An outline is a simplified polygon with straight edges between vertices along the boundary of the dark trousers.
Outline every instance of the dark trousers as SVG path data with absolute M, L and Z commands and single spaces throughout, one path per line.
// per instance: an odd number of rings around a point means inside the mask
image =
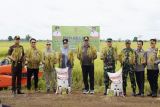
M 82 69 L 83 79 L 85 90 L 89 90 L 88 77 L 89 75 L 90 89 L 90 90 L 94 90 L 94 65 L 82 65 Z
M 19 92 L 21 89 L 21 84 L 22 70 L 22 63 L 17 63 L 17 64 L 15 67 L 13 64 L 12 69 L 12 91 L 16 91 L 16 88 Z
M 33 69 L 27 68 L 27 89 L 30 90 L 31 88 L 31 78 L 33 74 L 34 76 L 34 85 L 35 91 L 38 87 L 38 77 L 39 69 Z
M 129 74 L 131 85 L 133 93 L 137 92 L 136 91 L 136 84 L 135 75 L 135 71 L 133 71 L 133 67 L 131 66 L 125 66 L 127 67 L 123 67 L 122 73 L 123 85 L 123 90 L 124 94 L 126 94 L 127 80 L 128 74 Z
M 137 71 L 139 72 L 135 72 L 136 76 L 136 81 L 139 89 L 139 93 L 142 94 L 144 94 L 144 71 Z
M 153 94 L 157 94 L 158 88 L 158 76 L 159 70 L 147 70 L 147 78 L 149 82 L 152 93 Z

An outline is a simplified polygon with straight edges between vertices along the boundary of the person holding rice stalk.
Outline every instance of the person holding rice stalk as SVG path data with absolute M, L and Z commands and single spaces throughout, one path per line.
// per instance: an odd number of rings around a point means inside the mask
M 158 48 L 156 48 L 156 44 L 157 40 L 155 39 L 150 39 L 150 48 L 146 51 L 146 55 L 147 69 L 147 78 L 149 82 L 151 90 L 151 93 L 147 95 L 149 96 L 156 97 L 157 97 L 158 85 L 158 76 L 159 72 L 158 65 L 159 61 L 158 60 L 160 57 L 160 56 L 156 54 L 158 54 Z
M 27 71 L 27 85 L 28 93 L 30 93 L 31 89 L 31 78 L 33 74 L 34 76 L 34 84 L 35 92 L 39 91 L 38 90 L 38 79 L 39 67 L 42 60 L 42 53 L 38 48 L 37 50 L 36 44 L 37 40 L 35 38 L 31 38 L 30 40 L 31 48 L 26 51 L 26 55 Z
M 88 94 L 90 91 L 90 94 L 94 94 L 94 61 L 97 57 L 97 53 L 96 48 L 89 44 L 89 37 L 87 36 L 86 35 L 83 39 L 84 42 L 81 47 L 80 45 L 77 50 L 77 57 L 80 61 L 82 69 L 83 78 L 84 86 L 83 94 Z M 88 81 L 88 77 L 89 75 L 90 87 L 89 86 Z
M 126 92 L 127 82 L 128 72 L 129 74 L 131 83 L 132 91 L 133 91 L 132 95 L 135 96 L 136 96 L 136 88 L 135 75 L 135 71 L 134 67 L 135 61 L 135 53 L 133 49 L 131 47 L 131 42 L 130 40 L 126 40 L 125 42 L 126 48 L 123 49 L 119 55 L 119 59 L 122 67 L 122 72 L 123 86 L 123 90 L 124 96 L 126 96 Z
M 20 45 L 20 38 L 19 36 L 15 36 L 14 38 L 15 42 L 15 44 L 10 47 L 8 51 L 8 56 L 9 54 L 8 58 L 11 59 L 11 63 L 12 67 L 11 65 L 12 77 L 12 92 L 15 96 L 17 90 L 17 94 L 25 94 L 21 92 L 21 83 L 22 71 L 24 60 L 24 50 L 22 45 Z
M 143 97 L 144 95 L 144 73 L 146 64 L 145 55 L 145 51 L 143 49 L 143 41 L 142 40 L 138 40 L 137 43 L 137 49 L 135 49 L 135 53 L 136 57 L 135 58 L 135 69 L 136 79 L 139 91 L 139 93 L 135 95 L 137 95 Z
M 55 69 L 56 59 L 57 61 L 55 53 L 53 52 L 51 46 L 51 42 L 49 41 L 47 41 L 46 46 L 46 48 L 43 53 L 42 64 L 43 62 L 43 68 L 45 76 L 47 91 L 48 94 L 50 92 L 50 88 L 52 88 L 54 93 L 56 92 L 56 73 Z
M 104 95 L 107 95 L 107 90 L 111 82 L 108 75 L 108 72 L 113 73 L 115 73 L 115 70 L 116 66 L 115 66 L 117 59 L 117 49 L 116 48 L 112 46 L 112 39 L 110 38 L 108 38 L 106 42 L 106 44 L 107 46 L 102 50 L 101 55 L 101 59 L 103 60 L 104 64 L 104 80 L 105 88 Z
M 70 89 L 71 89 L 72 83 L 72 69 L 74 65 L 74 55 L 73 51 L 69 49 L 68 40 L 69 39 L 63 39 L 63 48 L 62 46 L 61 50 L 58 55 L 58 63 L 60 68 L 64 68 L 68 67 L 68 81 Z M 68 92 L 70 90 L 67 90 L 67 94 Z

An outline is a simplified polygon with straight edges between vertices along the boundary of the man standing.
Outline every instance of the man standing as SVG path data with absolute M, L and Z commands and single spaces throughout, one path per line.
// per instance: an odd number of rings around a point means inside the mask
M 77 58 L 80 60 L 81 64 L 83 77 L 84 87 L 83 93 L 86 94 L 90 92 L 90 94 L 94 94 L 94 61 L 97 57 L 97 53 L 95 48 L 89 44 L 89 37 L 87 36 L 84 37 L 84 41 L 83 45 L 78 48 L 77 53 Z M 90 86 L 89 88 L 88 81 L 88 76 L 89 74 Z
M 12 65 L 11 63 L 12 68 L 11 66 L 12 70 L 11 69 L 12 73 L 12 93 L 15 94 L 16 94 L 16 90 L 17 92 L 17 94 L 25 94 L 21 92 L 21 83 L 22 71 L 24 60 L 24 50 L 22 45 L 20 45 L 20 38 L 19 36 L 15 36 L 14 38 L 15 42 L 15 44 L 10 47 L 8 53 L 9 57 L 8 55 L 8 58 L 11 59 Z
M 150 47 L 146 52 L 147 69 L 147 78 L 149 82 L 151 90 L 151 93 L 147 95 L 149 96 L 156 97 L 157 97 L 158 85 L 158 75 L 159 71 L 158 69 L 158 65 L 159 64 L 155 63 L 158 59 L 157 55 L 158 51 L 158 49 L 156 47 L 156 41 L 157 43 L 156 39 L 151 39 L 150 42 Z
M 37 49 L 36 44 L 37 40 L 36 42 L 36 39 L 32 38 L 30 40 L 31 48 L 26 51 L 26 55 L 27 67 L 27 88 L 30 94 L 31 86 L 31 78 L 33 74 L 34 76 L 34 84 L 35 92 L 39 91 L 38 90 L 38 76 L 40 63 L 42 60 L 42 55 L 41 51 Z
M 108 38 L 106 42 L 107 42 L 107 47 L 104 48 L 101 53 L 101 59 L 103 60 L 104 64 L 104 80 L 105 88 L 104 95 L 107 95 L 107 90 L 111 81 L 109 79 L 108 73 L 106 72 L 115 73 L 115 66 L 117 58 L 117 49 L 113 47 L 112 46 L 112 39 L 110 38 Z
M 51 46 L 51 42 L 47 41 L 46 46 L 46 48 L 43 53 L 43 57 L 42 61 L 44 65 L 43 68 L 45 76 L 46 82 L 47 92 L 50 92 L 50 88 L 52 88 L 54 93 L 56 92 L 56 73 L 54 64 L 55 66 L 56 62 L 56 59 L 57 61 L 55 53 L 53 52 Z
M 129 73 L 131 84 L 132 89 L 133 93 L 133 94 L 131 95 L 136 96 L 136 89 L 135 74 L 134 70 L 135 58 L 135 53 L 133 49 L 132 49 L 130 45 L 131 45 L 131 41 L 130 40 L 126 40 L 125 42 L 126 48 L 124 48 L 121 52 L 119 56 L 122 67 L 122 71 L 123 87 L 123 91 L 125 96 L 126 94 L 127 81 L 128 73 Z
M 143 45 L 143 41 L 141 40 L 140 39 L 137 43 L 137 49 L 135 51 L 136 56 L 135 59 L 135 71 L 137 84 L 139 89 L 139 93 L 136 95 L 142 96 L 143 98 L 144 94 L 144 74 L 146 62 L 145 57 L 145 52 L 142 47 Z
M 73 50 L 72 52 L 69 48 L 68 42 L 68 39 L 63 39 L 63 48 L 62 46 L 61 51 L 58 56 L 58 60 L 59 66 L 60 68 L 64 68 L 68 67 L 68 80 L 69 86 L 71 89 L 72 81 L 72 71 L 74 64 L 74 57 Z M 68 94 L 68 89 L 67 92 Z

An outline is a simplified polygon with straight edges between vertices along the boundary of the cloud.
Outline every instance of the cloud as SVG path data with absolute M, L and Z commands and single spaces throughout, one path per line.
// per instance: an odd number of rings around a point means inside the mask
M 23 36 L 24 38 L 27 33 L 34 37 L 41 39 L 51 39 L 51 26 L 55 24 L 56 25 L 101 25 L 101 38 L 113 37 L 113 39 L 123 38 L 121 39 L 131 38 L 131 40 L 134 36 L 143 35 L 141 39 L 148 39 L 152 37 L 158 38 L 160 33 L 160 1 L 158 0 L 118 0 L 6 0 L 2 0 L 0 6 L 0 26 L 1 24 L 0 31 L 0 39 L 6 39 L 10 35 L 14 35 L 18 34 Z

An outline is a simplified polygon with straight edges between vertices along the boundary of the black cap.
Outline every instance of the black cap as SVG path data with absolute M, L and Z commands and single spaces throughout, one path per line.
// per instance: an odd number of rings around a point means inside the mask
M 67 44 L 68 43 L 68 39 L 63 39 L 63 44 Z
M 14 40 L 20 39 L 20 35 L 19 37 L 18 35 L 14 37 Z
M 109 38 L 105 41 L 108 42 L 112 42 L 112 38 Z
M 31 38 L 29 41 L 31 42 L 33 40 L 37 41 L 35 38 Z
M 131 42 L 128 38 L 127 40 L 125 40 L 126 45 L 127 44 L 131 44 Z
M 157 39 L 153 38 L 149 40 L 152 42 L 153 40 L 153 42 L 157 42 Z
M 89 37 L 88 36 L 84 36 L 86 37 L 83 37 L 84 42 L 85 41 L 89 41 Z

